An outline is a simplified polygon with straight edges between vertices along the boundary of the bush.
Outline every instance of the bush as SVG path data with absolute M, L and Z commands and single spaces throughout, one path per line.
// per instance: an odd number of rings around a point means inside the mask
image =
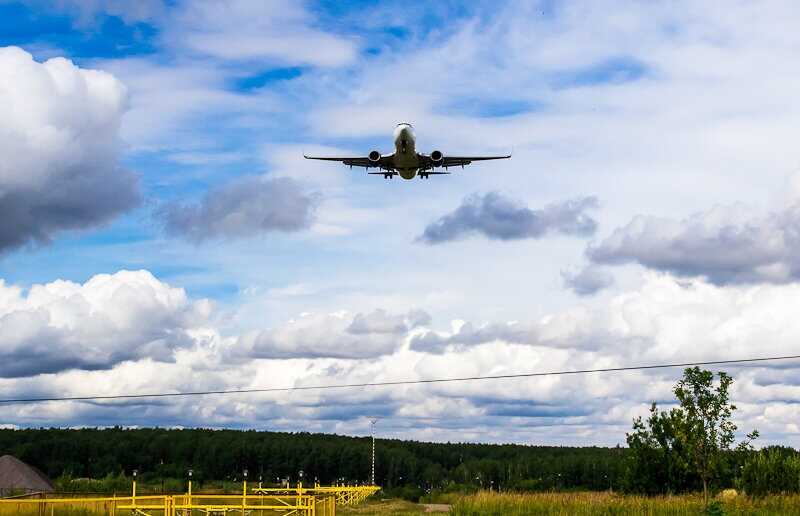
M 67 493 L 125 493 L 131 491 L 132 479 L 124 476 L 122 473 L 115 475 L 109 473 L 107 476 L 101 479 L 79 478 L 73 478 L 69 474 L 63 475 L 54 481 L 56 492 Z
M 785 493 L 800 493 L 800 456 L 792 450 L 785 450 L 778 448 L 764 449 L 752 455 L 743 465 L 740 482 L 740 486 L 749 496 L 762 497 L 770 494 Z

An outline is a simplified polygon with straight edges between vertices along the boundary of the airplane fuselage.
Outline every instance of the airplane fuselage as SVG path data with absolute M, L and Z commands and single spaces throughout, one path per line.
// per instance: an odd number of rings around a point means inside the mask
M 416 176 L 419 168 L 419 157 L 416 151 L 415 145 L 416 141 L 413 129 L 410 124 L 402 123 L 397 126 L 394 132 L 395 153 L 393 157 L 394 165 L 398 173 L 403 179 L 410 180 Z

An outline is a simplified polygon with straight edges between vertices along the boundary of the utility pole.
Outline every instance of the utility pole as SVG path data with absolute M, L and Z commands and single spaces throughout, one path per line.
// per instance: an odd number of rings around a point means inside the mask
M 375 486 L 375 425 L 378 421 L 377 417 L 370 419 L 371 426 L 372 448 L 372 453 L 371 474 L 371 485 Z

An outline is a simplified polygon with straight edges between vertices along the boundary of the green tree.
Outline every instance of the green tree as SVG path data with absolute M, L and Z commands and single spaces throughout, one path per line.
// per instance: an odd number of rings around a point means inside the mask
M 800 493 L 800 455 L 795 449 L 776 446 L 771 446 L 763 449 L 756 453 L 751 453 L 742 467 L 739 485 L 749 496 L 762 497 L 770 494 L 783 493 Z
M 694 367 L 685 369 L 683 377 L 675 387 L 674 392 L 680 404 L 679 408 L 675 409 L 676 419 L 680 424 L 676 425 L 677 437 L 685 443 L 691 452 L 694 467 L 703 484 L 704 504 L 708 508 L 709 487 L 719 472 L 725 460 L 725 452 L 730 451 L 735 440 L 736 426 L 731 419 L 736 407 L 730 401 L 729 390 L 734 380 L 726 372 L 718 372 L 719 381 L 715 383 L 713 372 Z M 749 448 L 751 441 L 758 437 L 758 432 L 754 430 L 737 448 L 741 451 Z
M 729 462 L 733 460 L 743 460 L 751 449 L 750 442 L 759 435 L 755 430 L 733 450 L 736 426 L 731 419 L 736 407 L 730 401 L 729 393 L 733 379 L 724 372 L 720 372 L 716 381 L 714 373 L 696 367 L 685 370 L 683 376 L 673 390 L 679 405 L 668 411 L 659 411 L 654 403 L 646 420 L 641 417 L 634 419 L 632 432 L 625 435 L 629 448 L 623 484 L 627 490 L 641 493 L 654 494 L 695 490 L 702 486 L 705 505 L 708 510 L 709 491 L 716 480 L 731 480 Z
M 652 495 L 688 491 L 696 487 L 696 477 L 693 473 L 690 454 L 685 441 L 681 439 L 679 429 L 683 424 L 681 413 L 675 410 L 659 412 L 656 405 L 652 403 L 648 420 L 639 417 L 634 420 L 632 432 L 625 435 L 629 450 L 624 484 L 625 490 Z

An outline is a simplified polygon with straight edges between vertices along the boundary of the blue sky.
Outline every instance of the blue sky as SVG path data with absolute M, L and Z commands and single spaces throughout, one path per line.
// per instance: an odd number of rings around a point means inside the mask
M 190 390 L 417 378 L 792 354 L 796 323 L 789 308 L 800 294 L 797 193 L 797 39 L 790 25 L 799 13 L 792 4 L 721 9 L 697 2 L 644 5 L 613 2 L 181 2 L 183 1 L 0 2 L 0 106 L 9 113 L 0 124 L 6 161 L 0 168 L 0 279 L 0 358 L 0 397 L 36 392 L 84 394 L 145 390 Z M 374 406 L 385 406 L 384 434 L 419 439 L 615 445 L 652 400 L 668 399 L 675 371 L 612 377 L 385 390 L 279 399 L 267 396 L 151 406 L 135 417 L 115 406 L 48 405 L 35 415 L 20 406 L 4 414 L 0 425 L 166 424 L 366 433 Z M 333 164 L 303 161 L 303 152 L 346 155 L 391 151 L 391 131 L 401 120 L 415 124 L 419 151 L 461 154 L 515 152 L 511 161 L 479 164 L 425 181 L 387 180 Z M 800 443 L 800 395 L 794 368 L 747 368 L 736 375 L 741 428 L 759 427 L 767 442 Z

